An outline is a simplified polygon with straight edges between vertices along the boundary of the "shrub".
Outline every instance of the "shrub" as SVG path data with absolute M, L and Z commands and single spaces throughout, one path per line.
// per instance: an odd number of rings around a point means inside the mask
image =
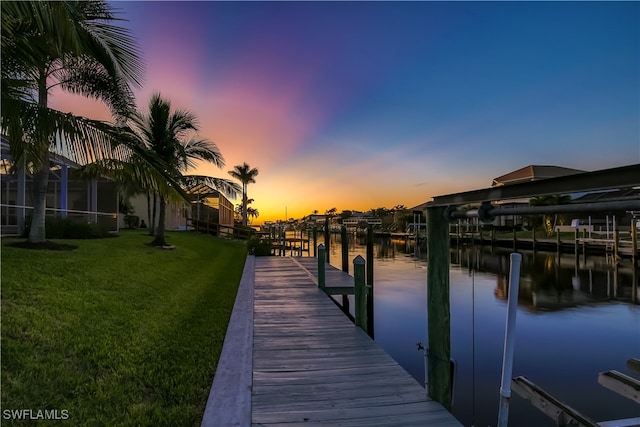
M 138 228 L 140 219 L 139 217 L 135 215 L 130 215 L 128 214 L 124 216 L 124 220 L 126 227 L 131 229 L 136 228 Z
M 46 239 L 89 239 L 111 237 L 108 229 L 102 224 L 89 223 L 76 219 L 55 217 L 57 218 L 45 218 Z M 31 224 L 31 217 L 27 217 L 24 230 L 23 237 L 27 237 L 29 233 Z
M 271 255 L 272 244 L 270 239 L 262 239 L 254 236 L 247 241 L 248 253 L 252 255 L 259 256 L 267 256 Z

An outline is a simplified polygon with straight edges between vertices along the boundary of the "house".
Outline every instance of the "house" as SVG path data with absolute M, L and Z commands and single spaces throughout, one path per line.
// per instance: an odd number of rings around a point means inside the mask
M 586 171 L 556 166 L 544 165 L 529 165 L 493 179 L 490 187 L 496 187 L 534 181 L 571 175 L 584 172 Z M 522 216 L 516 214 L 511 216 L 502 216 L 495 219 L 493 225 L 498 226 L 511 227 L 519 225 L 527 225 L 527 220 Z M 494 204 L 504 207 L 529 206 L 529 199 L 514 199 L 506 201 L 496 201 Z
M 78 171 L 80 165 L 65 157 L 55 153 L 50 153 L 49 183 L 46 202 L 46 217 L 75 218 L 79 220 L 101 224 L 110 231 L 118 231 L 118 195 L 115 183 L 110 179 L 103 177 L 91 180 L 80 178 Z M 1 196 L 0 223 L 2 235 L 18 235 L 22 233 L 25 223 L 33 207 L 33 181 L 27 167 L 15 165 L 10 152 L 8 140 L 2 138 L 0 142 L 0 190 Z
M 194 228 L 198 229 L 209 226 L 211 231 L 218 226 L 233 228 L 234 224 L 233 204 L 222 194 L 217 190 L 205 184 L 200 184 L 184 189 L 191 199 L 190 207 L 183 203 L 170 203 L 166 204 L 165 225 L 165 230 L 184 230 Z M 149 207 L 147 197 L 144 193 L 131 197 L 130 202 L 136 216 L 147 226 L 151 223 L 149 209 L 153 210 L 153 201 Z M 223 234 L 227 232 L 223 228 Z

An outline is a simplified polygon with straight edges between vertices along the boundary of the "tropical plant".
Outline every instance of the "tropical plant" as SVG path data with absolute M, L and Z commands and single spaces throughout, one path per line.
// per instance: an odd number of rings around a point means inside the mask
M 33 212 L 28 242 L 41 243 L 45 241 L 45 211 L 51 152 L 63 155 L 80 164 L 106 158 L 125 159 L 130 151 L 117 146 L 114 131 L 105 123 L 64 113 L 48 108 L 48 98 L 51 90 L 56 87 L 68 92 L 102 100 L 107 104 L 116 117 L 127 116 L 134 104 L 130 84 L 141 85 L 143 68 L 134 40 L 126 29 L 112 24 L 117 20 L 111 6 L 106 1 L 93 0 L 89 1 L 1 1 L 2 132 L 7 135 L 14 164 L 28 168 L 33 175 Z
M 545 206 L 566 204 L 571 202 L 571 197 L 567 195 L 546 195 L 542 196 L 536 196 L 531 198 L 529 202 L 529 206 Z M 544 214 L 541 221 L 547 235 L 548 236 L 553 235 L 558 219 L 558 214 L 551 215 L 549 214 Z M 532 218 L 535 222 L 536 218 Z
M 164 173 L 171 181 L 164 187 L 141 185 L 158 196 L 159 204 L 158 220 L 155 231 L 155 237 L 150 245 L 157 246 L 166 246 L 165 231 L 166 203 L 172 199 L 178 201 L 189 201 L 180 187 L 192 187 L 200 184 L 204 184 L 214 187 L 228 196 L 233 197 L 240 191 L 240 187 L 230 180 L 202 175 L 183 175 L 186 171 L 196 166 L 196 161 L 204 161 L 215 165 L 221 169 L 224 165 L 224 159 L 216 144 L 209 140 L 190 134 L 198 131 L 197 118 L 192 112 L 185 110 L 176 110 L 172 112 L 170 101 L 164 99 L 157 93 L 150 98 L 148 114 L 137 112 L 131 117 L 132 126 L 126 129 L 127 137 L 136 140 L 145 146 L 157 156 L 163 163 L 165 168 Z M 177 183 L 181 186 L 172 185 L 171 182 Z
M 259 217 L 259 213 L 258 209 L 250 207 L 247 207 L 247 216 L 253 219 Z M 253 220 L 249 221 L 252 222 L 252 221 Z
M 242 206 L 242 224 L 246 226 L 248 217 L 247 210 L 248 201 L 247 196 L 247 188 L 248 184 L 256 182 L 255 179 L 259 172 L 257 168 L 251 168 L 246 162 L 241 165 L 234 166 L 234 170 L 228 172 L 234 178 L 238 180 L 242 183 L 242 193 L 243 197 Z

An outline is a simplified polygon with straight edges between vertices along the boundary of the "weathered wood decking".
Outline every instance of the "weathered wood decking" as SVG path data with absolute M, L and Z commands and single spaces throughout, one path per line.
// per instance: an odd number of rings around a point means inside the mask
M 459 422 L 438 403 L 427 398 L 423 388 L 401 367 L 359 328 L 355 327 L 325 293 L 318 289 L 313 278 L 314 268 L 311 260 L 299 258 L 263 257 L 255 259 L 255 279 L 253 293 L 253 322 L 251 348 L 237 348 L 226 352 L 227 340 L 233 345 L 244 341 L 227 338 L 203 421 L 203 426 L 248 425 L 249 417 L 253 426 L 298 425 L 378 426 L 382 425 L 461 426 Z M 232 371 L 247 372 L 242 357 L 242 351 L 253 351 L 252 366 L 252 384 L 248 386 L 242 374 L 234 375 Z M 345 285 L 348 275 L 328 267 L 327 284 Z M 228 397 L 239 392 L 243 397 Z M 224 361 L 225 353 L 233 359 Z M 215 404 L 220 398 L 225 404 Z

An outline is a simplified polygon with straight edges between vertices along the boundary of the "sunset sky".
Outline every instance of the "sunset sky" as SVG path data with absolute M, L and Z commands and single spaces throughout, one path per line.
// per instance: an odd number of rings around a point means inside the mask
M 191 109 L 200 119 L 200 135 L 216 142 L 227 162 L 225 169 L 205 168 L 196 171 L 226 178 L 233 166 L 245 162 L 260 170 L 256 184 L 249 185 L 249 195 L 261 216 L 255 222 L 301 216 L 331 208 L 365 210 L 402 204 L 412 207 L 438 195 L 489 187 L 493 178 L 530 164 L 556 165 L 591 171 L 640 162 L 640 23 L 640 5 L 635 2 L 167 2 L 113 2 L 139 42 L 146 66 L 145 86 L 136 92 L 138 106 L 145 109 L 152 92 L 159 92 L 177 108 Z M 106 109 L 97 103 L 57 93 L 51 100 L 52 107 L 98 119 L 111 120 Z

